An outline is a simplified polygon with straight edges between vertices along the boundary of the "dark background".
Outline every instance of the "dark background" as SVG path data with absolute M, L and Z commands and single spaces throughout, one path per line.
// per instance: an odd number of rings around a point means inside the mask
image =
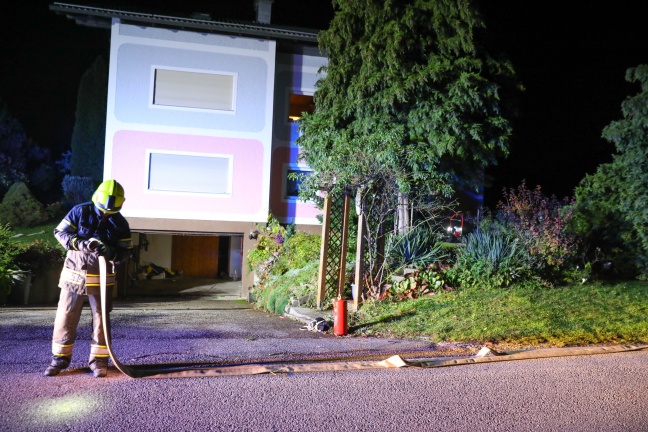
M 614 146 L 601 138 L 602 129 L 612 121 L 621 118 L 621 104 L 624 99 L 639 92 L 638 85 L 625 82 L 626 69 L 648 62 L 648 2 L 641 0 L 625 0 L 592 2 L 577 0 L 484 0 L 477 3 L 485 19 L 491 42 L 512 61 L 526 90 L 520 100 L 520 117 L 514 120 L 514 135 L 510 156 L 488 171 L 494 182 L 486 190 L 486 204 L 492 207 L 502 195 L 502 189 L 517 187 L 524 179 L 530 188 L 541 184 L 543 192 L 561 197 L 573 194 L 574 188 L 585 174 L 594 172 L 599 163 L 610 161 Z M 108 62 L 109 30 L 82 27 L 48 9 L 52 1 L 34 0 L 4 5 L 1 27 L 0 98 L 24 127 L 28 135 L 41 145 L 51 148 L 56 158 L 68 148 L 75 115 L 77 90 L 82 75 L 101 53 Z M 123 0 L 99 3 L 154 12 L 206 12 L 217 18 L 254 20 L 253 0 L 209 1 L 200 0 L 141 2 Z M 330 0 L 275 0 L 272 10 L 272 23 L 311 28 L 326 28 L 334 13 Z

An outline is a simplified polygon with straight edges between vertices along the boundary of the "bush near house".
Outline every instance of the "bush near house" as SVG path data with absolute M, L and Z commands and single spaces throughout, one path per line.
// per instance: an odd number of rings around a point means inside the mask
M 9 225 L 5 224 L 6 225 L 0 225 L 0 294 L 7 295 L 10 293 L 13 282 L 12 272 L 19 270 L 14 261 L 16 256 L 20 252 L 20 248 L 13 239 L 14 234 Z
M 381 290 L 369 299 L 399 301 L 437 294 L 443 291 L 472 288 L 506 288 L 515 284 L 549 287 L 583 279 L 583 272 L 574 270 L 579 241 L 565 230 L 572 218 L 569 199 L 559 200 L 554 197 L 546 197 L 539 186 L 530 190 L 523 182 L 517 189 L 504 190 L 504 197 L 497 207 L 497 213 L 485 212 L 486 216 L 476 222 L 476 230 L 464 236 L 464 242 L 458 245 L 443 243 L 438 233 L 422 225 L 402 233 L 390 235 L 384 258 L 391 273 L 398 276 L 386 278 Z M 254 268 L 259 281 L 256 291 L 272 291 L 276 289 L 276 278 L 290 269 L 304 268 L 309 256 L 312 262 L 317 262 L 319 255 L 319 241 L 311 240 L 320 236 L 294 236 L 286 238 L 287 230 L 270 218 L 268 225 L 260 229 L 257 247 L 247 256 L 250 269 Z M 284 287 L 284 298 L 290 290 Z M 348 263 L 355 259 L 349 255 Z
M 52 269 L 61 267 L 64 261 L 65 251 L 55 239 L 53 235 L 53 229 L 59 222 L 51 222 L 47 224 L 29 228 L 22 228 L 14 229 L 8 224 L 0 226 L 0 293 L 8 296 L 15 283 L 19 283 L 18 277 L 20 272 L 31 271 L 33 275 L 41 275 Z
M 503 288 L 532 277 L 533 259 L 525 242 L 511 233 L 500 231 L 480 230 L 466 235 L 465 246 L 460 252 L 455 265 L 458 278 L 462 287 Z
M 7 297 L 15 285 L 21 282 L 25 271 L 29 271 L 34 275 L 43 273 L 63 263 L 64 251 L 53 236 L 53 230 L 58 221 L 47 223 L 50 218 L 58 217 L 62 211 L 58 204 L 51 205 L 46 208 L 33 196 L 25 183 L 17 182 L 12 185 L 0 205 L 0 294 Z M 5 303 L 3 298 L 0 304 Z
M 270 217 L 265 227 L 261 226 L 255 231 L 257 243 L 254 249 L 249 252 L 246 258 L 249 271 L 256 271 L 257 276 L 266 272 L 266 268 L 278 255 L 279 251 L 283 249 L 284 240 L 287 234 L 287 230 L 275 219 Z
M 63 178 L 62 186 L 64 194 L 64 199 L 68 208 L 70 208 L 77 204 L 89 201 L 91 198 L 98 185 L 97 181 L 89 177 L 67 175 Z
M 427 262 L 427 252 L 414 247 L 423 242 L 414 231 L 405 248 L 392 248 L 394 256 L 386 256 L 387 261 L 402 264 L 392 266 L 401 279 L 388 279 L 379 297 L 366 298 L 359 311 L 350 313 L 350 335 L 363 335 L 399 337 L 429 337 L 439 341 L 478 343 L 491 342 L 510 345 L 541 346 L 648 342 L 648 325 L 643 318 L 648 312 L 648 281 L 631 281 L 603 282 L 592 277 L 590 265 L 584 266 L 576 260 L 581 250 L 580 238 L 566 228 L 571 220 L 570 201 L 544 197 L 539 187 L 529 190 L 523 183 L 519 188 L 507 191 L 495 214 L 489 214 L 475 222 L 476 228 L 459 244 L 429 243 L 436 256 L 432 263 Z M 301 234 L 287 237 L 282 243 L 277 242 L 276 234 L 284 232 L 270 223 L 259 236 L 266 238 L 252 256 L 265 257 L 255 268 L 261 277 L 255 290 L 258 307 L 281 315 L 292 298 L 309 297 L 312 301 L 309 306 L 314 307 L 319 261 L 319 237 Z M 425 257 L 424 265 L 401 272 L 408 257 Z
M 567 227 L 573 218 L 573 213 L 570 206 L 574 202 L 567 197 L 560 201 L 554 196 L 548 197 L 543 194 L 539 185 L 532 190 L 527 188 L 524 180 L 518 188 L 504 191 L 504 200 L 498 204 L 496 218 L 506 230 L 512 232 L 514 236 L 523 242 L 532 258 L 533 271 L 542 277 L 551 281 L 557 279 L 563 270 L 572 264 L 580 244 L 579 239 L 568 232 Z
M 315 290 L 320 249 L 320 236 L 301 232 L 295 232 L 292 227 L 285 228 L 275 219 L 271 217 L 265 227 L 258 227 L 257 246 L 247 254 L 247 262 L 249 270 L 254 272 L 257 281 L 253 291 L 258 306 L 272 312 L 282 314 L 291 297 L 302 297 L 310 293 L 314 294 Z
M 32 227 L 43 223 L 48 220 L 48 215 L 44 207 L 33 195 L 27 186 L 24 182 L 16 182 L 10 188 L 0 204 L 0 224 L 8 224 L 15 228 L 22 227 Z
M 570 277 L 580 245 L 579 239 L 568 232 L 567 228 L 572 220 L 571 201 L 567 198 L 561 200 L 543 195 L 539 185 L 531 191 L 523 182 L 517 189 L 504 190 L 504 199 L 500 201 L 494 214 L 486 211 L 480 220 L 475 221 L 476 227 L 475 231 L 465 236 L 465 246 L 459 250 L 453 271 L 456 275 L 460 286 L 469 287 L 504 288 L 516 283 L 545 285 L 550 286 L 571 281 Z
M 317 285 L 317 281 L 319 262 L 315 260 L 302 267 L 291 269 L 282 274 L 273 274 L 269 276 L 265 285 L 256 287 L 255 291 L 255 302 L 256 306 L 273 313 L 282 314 L 286 312 L 286 306 L 290 303 L 291 299 L 299 299 L 301 307 L 315 307 L 315 294 Z
M 40 239 L 37 239 L 27 243 L 20 245 L 20 250 L 14 259 L 15 264 L 22 270 L 28 270 L 35 274 L 39 274 L 55 268 L 60 268 L 63 264 L 65 255 L 65 251 L 58 243 L 54 244 L 51 242 Z M 48 233 L 51 235 L 51 231 Z

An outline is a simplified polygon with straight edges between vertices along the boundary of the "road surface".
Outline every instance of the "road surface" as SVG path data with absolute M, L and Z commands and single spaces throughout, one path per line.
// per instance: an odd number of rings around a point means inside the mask
M 424 369 L 411 368 L 333 372 L 252 375 L 198 378 L 130 379 L 111 366 L 107 378 L 94 379 L 85 363 L 89 352 L 90 320 L 89 307 L 84 310 L 72 366 L 55 378 L 41 376 L 50 358 L 51 333 L 56 307 L 25 307 L 0 307 L 0 431 L 88 431 L 92 430 L 175 431 L 604 431 L 648 431 L 648 351 L 518 361 Z M 444 347 L 431 341 L 344 337 L 301 330 L 303 323 L 255 310 L 240 302 L 185 298 L 137 302 L 117 302 L 112 314 L 114 350 L 124 364 L 167 364 L 177 362 L 206 362 L 223 365 L 362 358 L 385 358 L 397 353 L 428 355 L 435 350 L 444 355 Z M 474 353 L 479 347 L 460 346 L 458 352 Z

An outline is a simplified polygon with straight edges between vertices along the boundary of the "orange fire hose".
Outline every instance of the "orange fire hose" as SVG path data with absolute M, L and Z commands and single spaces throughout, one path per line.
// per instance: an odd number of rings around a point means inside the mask
M 648 345 L 624 345 L 605 347 L 547 348 L 505 353 L 484 347 L 477 355 L 469 357 L 451 358 L 446 357 L 426 359 L 412 359 L 406 360 L 397 355 L 381 361 L 356 361 L 283 364 L 253 364 L 209 367 L 192 364 L 177 364 L 165 367 L 157 365 L 136 365 L 130 366 L 122 364 L 117 358 L 112 347 L 110 320 L 107 305 L 106 262 L 104 257 L 99 257 L 102 319 L 107 349 L 114 365 L 122 373 L 132 378 L 177 378 L 267 374 L 338 371 L 378 369 L 409 367 L 432 368 L 505 361 L 613 353 L 646 350 Z

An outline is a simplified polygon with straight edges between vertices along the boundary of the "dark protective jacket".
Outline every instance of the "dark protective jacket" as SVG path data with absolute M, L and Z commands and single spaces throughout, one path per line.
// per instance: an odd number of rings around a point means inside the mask
M 85 252 L 80 250 L 80 242 L 94 238 L 113 248 L 115 252 L 115 258 L 107 263 L 107 282 L 108 286 L 114 285 L 115 277 L 115 265 L 129 257 L 133 248 L 130 229 L 127 221 L 120 213 L 110 214 L 102 214 L 91 201 L 74 206 L 54 230 L 54 235 L 58 241 L 67 251 L 65 262 L 59 281 L 59 287 L 79 294 L 90 295 L 100 295 L 98 255 L 94 252 Z

